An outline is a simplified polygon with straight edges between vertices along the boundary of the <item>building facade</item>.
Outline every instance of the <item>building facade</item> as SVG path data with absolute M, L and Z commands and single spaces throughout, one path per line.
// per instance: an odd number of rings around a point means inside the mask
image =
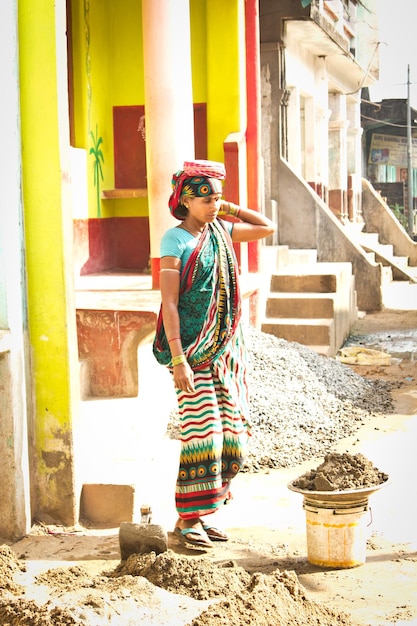
M 328 206 L 336 217 L 343 222 L 361 220 L 362 136 L 360 109 L 362 89 L 378 79 L 378 36 L 376 6 L 374 1 L 358 2 L 351 0 L 314 0 L 310 1 L 290 0 L 277 3 L 269 0 L 260 0 L 260 19 L 263 103 L 263 147 L 267 173 L 265 203 L 267 207 L 275 204 L 280 196 L 278 171 L 281 160 L 285 160 L 299 177 L 306 181 Z M 287 213 L 283 208 L 281 197 L 279 210 L 280 242 L 291 241 L 291 234 L 285 225 Z
M 4 488 L 0 502 L 0 536 L 16 538 L 28 531 L 33 519 L 68 525 L 78 522 L 82 484 L 75 447 L 81 394 L 76 295 L 80 277 L 119 268 L 149 275 L 154 292 L 158 289 L 159 239 L 172 222 L 167 206 L 172 173 L 193 157 L 226 162 L 225 198 L 265 212 L 278 221 L 278 238 L 271 244 L 317 249 L 319 260 L 351 261 L 359 279 L 358 296 L 373 309 L 379 305 L 367 286 L 369 263 L 343 230 L 344 223 L 361 221 L 362 133 L 360 119 L 361 90 L 378 77 L 378 48 L 374 0 L 226 0 L 4 0 L 0 5 L 0 31 L 5 50 L 0 68 L 5 106 L 0 125 L 1 131 L 3 207 L 0 214 L 0 480 Z M 259 244 L 237 248 L 242 275 L 254 275 L 260 268 Z M 100 312 L 97 327 L 105 327 L 109 318 Z M 256 310 L 256 284 L 249 299 Z
M 0 446 L 0 480 L 4 487 L 0 504 L 0 536 L 14 538 L 26 533 L 33 519 L 70 525 L 78 520 L 82 482 L 74 449 L 80 400 L 79 331 L 75 297 L 80 276 L 120 268 L 150 275 L 154 291 L 158 289 L 159 241 L 162 233 L 174 222 L 167 207 L 172 173 L 181 167 L 184 160 L 203 158 L 225 162 L 228 174 L 224 197 L 259 209 L 259 102 L 259 65 L 255 60 L 259 51 L 258 2 L 211 0 L 57 0 L 5 0 L 0 7 L 0 26 L 4 50 L 1 67 L 5 107 L 1 122 L 3 207 L 0 214 Z M 243 273 L 257 270 L 258 248 L 243 247 L 237 251 Z M 100 326 L 109 320 L 103 313 L 97 316 Z

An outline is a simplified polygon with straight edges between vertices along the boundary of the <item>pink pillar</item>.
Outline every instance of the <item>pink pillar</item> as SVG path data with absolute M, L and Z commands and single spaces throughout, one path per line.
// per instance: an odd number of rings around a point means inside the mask
M 246 42 L 246 55 L 247 127 L 246 135 L 247 145 L 247 170 L 248 192 L 248 206 L 255 210 L 261 211 L 261 183 L 262 179 L 261 160 L 261 99 L 260 60 L 259 19 L 258 0 L 245 0 Z M 260 256 L 260 242 L 248 243 L 248 268 L 250 272 L 259 272 Z
M 194 158 L 194 134 L 191 59 L 189 0 L 142 0 L 143 44 L 144 52 L 146 149 L 152 282 L 153 288 L 159 288 L 160 240 L 166 229 L 178 223 L 169 213 L 168 202 L 171 191 L 171 180 L 173 172 L 181 168 L 183 162 Z

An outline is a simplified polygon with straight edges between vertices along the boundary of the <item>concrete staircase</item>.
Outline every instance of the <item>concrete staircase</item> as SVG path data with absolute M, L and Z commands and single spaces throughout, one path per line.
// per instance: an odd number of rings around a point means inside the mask
M 405 280 L 413 283 L 417 281 L 417 268 L 408 266 L 409 257 L 394 255 L 393 244 L 380 244 L 378 233 L 373 233 L 359 232 L 357 235 L 357 241 L 368 255 L 375 261 L 381 263 L 384 269 L 383 273 L 386 280 Z
M 395 309 L 404 310 L 417 309 L 417 266 L 409 266 L 409 258 L 406 256 L 399 256 L 394 254 L 393 245 L 380 243 L 378 233 L 369 233 L 359 232 L 356 236 L 356 240 L 373 261 L 381 263 L 382 267 L 382 285 L 381 285 L 383 305 L 385 309 Z
M 261 330 L 291 342 L 296 342 L 306 346 L 324 356 L 334 357 L 349 334 L 351 326 L 357 318 L 356 293 L 354 287 L 354 279 L 350 263 L 322 263 L 316 261 L 316 250 L 287 250 L 288 262 L 272 273 L 265 303 L 265 315 L 261 325 Z

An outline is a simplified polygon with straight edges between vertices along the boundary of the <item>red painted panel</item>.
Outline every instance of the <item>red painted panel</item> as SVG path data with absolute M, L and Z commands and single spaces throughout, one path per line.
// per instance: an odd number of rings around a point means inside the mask
M 195 159 L 207 160 L 207 108 L 206 103 L 194 103 L 194 124 L 195 146 Z
M 226 177 L 224 189 L 224 196 L 227 201 L 232 202 L 239 205 L 240 200 L 239 193 L 239 147 L 237 141 L 226 140 L 224 143 L 225 166 L 226 172 Z
M 112 227 L 112 219 L 106 219 L 94 218 L 87 220 L 76 220 L 77 226 L 75 230 L 74 253 L 76 264 L 80 266 L 80 275 L 103 271 L 114 268 L 114 250 L 111 237 Z
M 131 106 L 113 106 L 114 159 L 115 181 L 115 188 L 123 189 L 143 189 L 147 187 L 146 157 L 146 146 L 145 142 L 146 132 L 144 105 L 133 105 Z M 207 159 L 207 118 L 206 103 L 195 103 L 194 111 L 195 155 L 197 159 Z
M 74 220 L 74 263 L 75 271 L 81 275 L 115 269 L 135 269 L 142 271 L 147 268 L 149 261 L 150 246 L 149 237 L 149 221 L 147 217 L 135 217 L 129 218 L 122 217 L 104 219 Z
M 146 217 L 134 217 L 128 218 L 114 218 L 114 224 L 113 241 L 115 249 L 115 257 L 114 261 L 117 268 L 122 269 L 137 269 L 142 271 L 148 267 L 150 250 L 149 219 Z
M 114 247 L 112 237 L 112 220 L 106 219 L 91 219 L 89 222 L 88 238 L 89 246 L 90 260 L 96 264 L 99 263 L 105 269 L 111 268 L 114 263 Z
M 113 106 L 114 159 L 115 179 L 115 188 L 136 189 L 142 189 L 147 187 L 146 174 L 146 150 L 144 137 L 141 131 L 141 122 L 144 123 L 144 106 Z
M 239 147 L 237 141 L 224 141 L 224 147 L 225 161 L 226 177 L 224 189 L 224 196 L 227 201 L 232 202 L 239 205 Z M 235 242 L 234 248 L 239 267 L 241 266 L 241 245 Z

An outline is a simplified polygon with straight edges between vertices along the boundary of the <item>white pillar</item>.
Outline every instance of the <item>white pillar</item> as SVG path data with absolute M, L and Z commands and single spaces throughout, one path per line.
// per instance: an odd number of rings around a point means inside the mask
M 142 0 L 143 43 L 144 49 L 146 142 L 147 175 L 150 222 L 150 243 L 153 283 L 154 287 L 158 286 L 159 254 L 160 239 L 166 229 L 178 223 L 169 213 L 168 202 L 171 191 L 171 180 L 173 172 L 180 168 L 185 160 L 192 160 L 194 156 L 194 136 L 191 58 L 189 0 Z
M 346 112 L 346 96 L 338 94 L 329 94 L 329 104 L 332 114 L 329 126 L 329 202 L 332 209 L 336 216 L 343 221 L 347 218 L 347 184 L 348 180 L 347 159 L 347 133 L 349 125 Z
M 301 128 L 300 93 L 298 87 L 292 87 L 288 103 L 287 112 L 288 136 L 288 161 L 297 174 L 301 176 L 302 174 L 302 166 L 301 159 L 302 153 Z
M 346 190 L 347 176 L 347 134 L 349 123 L 347 119 L 346 96 L 338 94 L 329 94 L 330 107 L 332 111 L 331 119 L 329 124 L 330 136 L 329 144 L 330 150 L 330 185 L 332 189 L 339 189 Z
M 362 136 L 363 130 L 361 127 L 360 104 L 360 100 L 356 98 L 347 102 L 347 116 L 349 121 L 349 125 L 347 135 L 347 164 L 349 179 L 349 187 L 348 191 L 349 205 L 349 219 L 354 222 L 359 221 L 363 221 L 361 207 L 362 185 Z
M 330 114 L 328 98 L 328 81 L 326 65 L 326 59 L 323 57 L 315 57 L 315 91 L 314 96 L 316 120 L 316 161 L 318 181 L 322 186 L 323 199 L 326 203 L 328 198 L 329 176 L 329 129 L 328 127 Z
M 315 102 L 313 97 L 305 97 L 304 118 L 304 126 L 305 138 L 304 153 L 304 177 L 307 182 L 312 183 L 318 183 L 317 174 L 317 155 L 316 150 L 318 142 L 317 131 L 315 108 Z

